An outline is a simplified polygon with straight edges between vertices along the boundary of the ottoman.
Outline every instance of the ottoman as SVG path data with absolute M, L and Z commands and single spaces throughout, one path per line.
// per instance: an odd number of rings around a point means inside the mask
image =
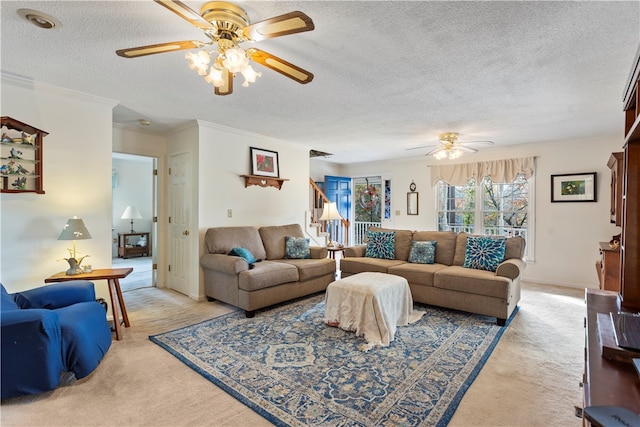
M 397 326 L 404 326 L 415 322 L 421 318 L 424 313 L 413 309 L 413 301 L 407 280 L 403 277 L 377 272 L 363 272 L 333 282 L 328 285 L 325 296 L 325 322 L 331 326 L 335 326 L 347 331 L 354 331 L 357 336 L 363 336 L 367 343 L 362 349 L 366 351 L 376 346 L 388 346 L 394 338 Z

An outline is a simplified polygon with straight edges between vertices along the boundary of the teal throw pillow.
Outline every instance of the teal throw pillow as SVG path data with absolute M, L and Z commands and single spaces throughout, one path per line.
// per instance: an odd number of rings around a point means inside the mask
M 436 249 L 437 241 L 412 241 L 410 253 L 408 261 L 411 263 L 428 264 L 433 264 L 435 260 L 435 253 Z
M 309 238 L 297 237 L 285 236 L 285 258 L 290 259 L 306 259 L 311 258 L 309 246 Z
M 395 259 L 395 232 L 377 232 L 367 231 L 366 235 L 367 241 L 365 256 L 367 257 L 385 259 Z
M 463 267 L 468 268 L 477 269 L 495 272 L 499 264 L 504 260 L 506 241 L 506 237 L 499 237 L 481 236 L 479 237 L 468 237 L 466 246 L 465 259 Z
M 250 264 L 251 264 L 257 261 L 256 260 L 254 256 L 248 249 L 239 247 L 235 247 L 231 249 L 233 250 L 232 251 L 235 256 L 238 256 L 243 258 Z

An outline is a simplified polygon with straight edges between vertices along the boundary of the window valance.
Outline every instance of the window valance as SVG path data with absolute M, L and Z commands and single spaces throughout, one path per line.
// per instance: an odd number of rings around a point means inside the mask
M 431 165 L 431 182 L 434 186 L 440 179 L 451 185 L 466 185 L 471 178 L 481 179 L 486 176 L 490 177 L 493 182 L 504 183 L 513 182 L 521 173 L 527 180 L 533 175 L 535 168 L 535 157 L 496 160 L 472 163 L 445 165 Z

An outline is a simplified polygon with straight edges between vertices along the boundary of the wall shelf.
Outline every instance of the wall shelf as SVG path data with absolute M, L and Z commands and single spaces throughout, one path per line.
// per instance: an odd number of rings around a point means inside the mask
M 48 133 L 27 124 L 6 116 L 1 116 L 0 165 L 0 193 L 25 193 L 30 192 L 44 195 L 42 173 L 42 149 L 43 139 Z
M 287 179 L 270 177 L 251 175 L 241 175 L 245 181 L 245 188 L 252 185 L 255 185 L 263 187 L 274 187 L 280 190 L 284 182 L 289 180 Z

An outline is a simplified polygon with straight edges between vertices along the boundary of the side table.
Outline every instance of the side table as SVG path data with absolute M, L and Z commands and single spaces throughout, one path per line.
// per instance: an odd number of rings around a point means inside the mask
M 329 258 L 334 259 L 336 259 L 336 252 L 341 252 L 341 255 L 344 256 L 344 247 L 337 247 L 333 246 L 335 247 L 327 247 Z
M 130 327 L 130 325 L 123 297 L 120 286 L 119 280 L 129 275 L 134 269 L 128 266 L 128 268 L 106 269 L 98 269 L 91 272 L 75 275 L 68 275 L 64 272 L 57 273 L 45 279 L 45 283 L 63 282 L 77 280 L 107 280 L 111 303 L 116 339 L 120 340 L 122 336 L 121 329 L 121 323 L 124 323 L 125 327 Z M 118 314 L 118 305 L 121 316 Z M 116 296 L 118 301 L 116 305 Z

